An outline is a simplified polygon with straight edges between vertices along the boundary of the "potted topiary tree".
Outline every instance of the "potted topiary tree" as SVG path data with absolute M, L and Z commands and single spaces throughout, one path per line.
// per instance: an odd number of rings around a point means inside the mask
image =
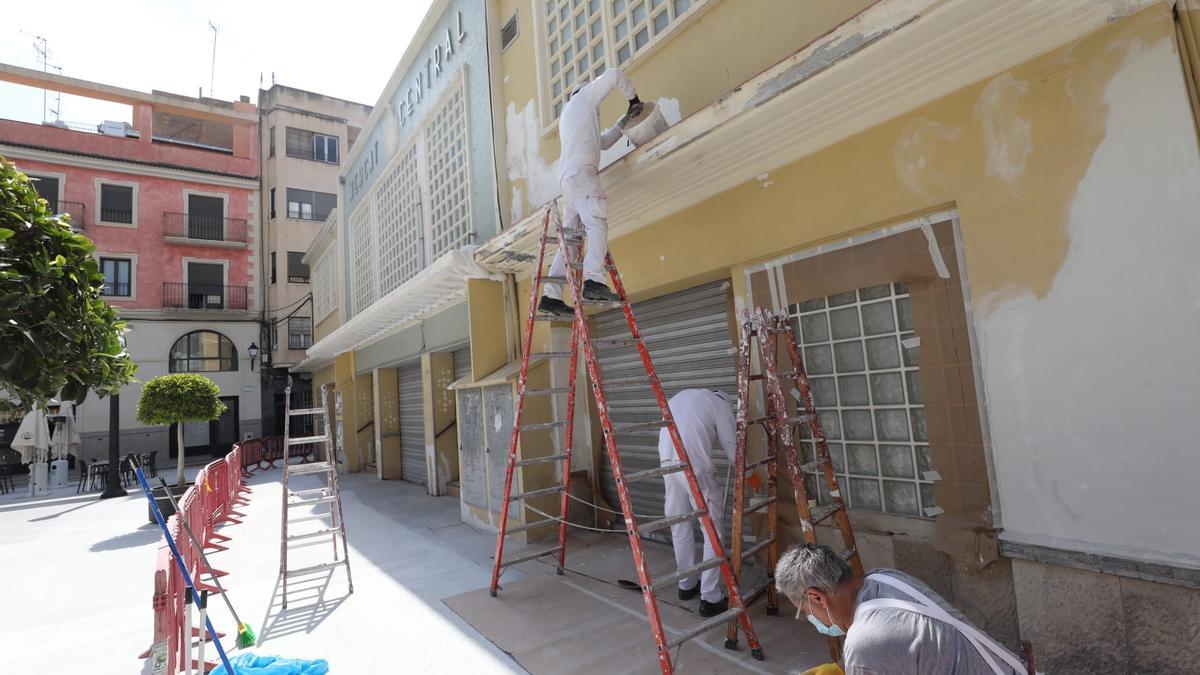
M 182 494 L 187 488 L 184 472 L 185 456 L 183 433 L 183 424 L 190 422 L 207 422 L 217 419 L 227 408 L 219 399 L 220 389 L 214 382 L 204 376 L 187 373 L 178 373 L 154 377 L 144 385 L 137 406 L 136 415 L 139 422 L 150 425 L 176 425 L 178 452 L 176 484 L 170 488 L 175 495 Z M 156 498 L 165 517 L 174 511 L 165 494 Z

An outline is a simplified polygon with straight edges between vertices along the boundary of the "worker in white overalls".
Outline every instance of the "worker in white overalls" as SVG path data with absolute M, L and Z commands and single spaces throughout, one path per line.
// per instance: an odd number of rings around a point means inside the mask
M 563 199 L 563 227 L 584 229 L 587 243 L 583 274 L 585 280 L 582 293 L 585 299 L 612 301 L 620 299 L 606 284 L 605 263 L 607 252 L 607 218 L 606 197 L 598 176 L 601 149 L 610 148 L 621 136 L 619 123 L 601 132 L 599 121 L 599 107 L 608 94 L 617 88 L 629 102 L 626 117 L 636 117 L 643 107 L 631 82 L 620 69 L 608 68 L 598 79 L 575 88 L 563 107 L 559 121 L 561 152 L 559 163 L 559 176 Z M 563 284 L 546 284 L 538 311 L 565 316 L 572 315 L 575 309 L 563 302 Z M 554 256 L 549 274 L 553 276 L 566 276 L 566 263 L 561 247 Z
M 716 531 L 721 534 L 723 526 L 723 494 L 711 456 L 712 449 L 719 443 L 731 463 L 735 460 L 736 442 L 736 425 L 732 398 L 720 391 L 701 389 L 686 389 L 671 397 L 668 403 L 695 477 L 703 495 Z M 728 601 L 720 586 L 720 566 L 702 571 L 698 582 L 694 576 L 681 577 L 678 582 L 680 600 L 689 600 L 700 594 L 699 614 L 703 617 L 715 616 L 728 609 Z M 669 517 L 689 512 L 699 508 L 694 502 L 685 476 L 681 471 L 665 475 L 665 515 Z M 692 519 L 670 526 L 677 568 L 684 569 L 695 565 L 696 557 Z M 660 463 L 665 466 L 680 461 L 668 429 L 660 429 L 659 448 Z M 716 555 L 707 532 L 702 528 L 705 544 L 704 560 L 710 560 Z

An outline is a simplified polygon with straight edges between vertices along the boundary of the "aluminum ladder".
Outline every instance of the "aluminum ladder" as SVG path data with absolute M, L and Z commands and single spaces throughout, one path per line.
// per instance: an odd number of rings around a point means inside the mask
M 338 459 L 328 412 L 329 384 L 321 386 L 321 407 L 291 409 L 291 388 L 290 384 L 285 390 L 285 409 L 282 506 L 280 554 L 280 574 L 282 578 L 282 607 L 286 610 L 288 579 L 294 576 L 302 576 L 342 566 L 346 569 L 349 593 L 353 593 L 353 586 L 337 467 Z M 309 545 L 328 536 L 333 549 L 333 561 L 293 569 L 288 568 L 288 552 L 290 548 Z M 293 465 L 288 462 L 291 447 L 305 444 L 317 444 L 317 451 L 312 462 Z M 290 477 L 317 474 L 324 482 L 323 486 L 293 491 L 290 486 Z M 311 436 L 291 437 L 291 421 L 298 418 L 309 418 L 313 420 L 312 430 L 321 432 Z M 318 529 L 293 532 L 291 526 L 296 523 L 321 521 Z M 320 507 L 325 504 L 327 510 L 304 514 L 299 509 L 308 506 Z M 339 538 L 342 551 L 338 550 Z
M 765 583 L 745 594 L 747 604 L 766 592 L 768 614 L 777 614 L 779 605 L 774 581 L 777 558 L 778 458 L 782 452 L 792 488 L 805 542 L 817 543 L 815 525 L 832 518 L 840 532 L 843 544 L 841 555 L 859 578 L 863 575 L 863 568 L 817 412 L 793 327 L 785 314 L 771 314 L 760 307 L 742 317 L 738 364 L 738 395 L 735 466 L 733 495 L 734 503 L 731 543 L 734 572 L 739 573 L 743 562 L 765 550 L 767 559 Z M 745 549 L 743 533 L 745 517 L 766 509 L 767 536 Z M 766 456 L 749 462 L 747 450 L 748 429 L 751 424 L 762 424 L 767 438 Z M 812 507 L 805 481 L 806 473 L 816 473 L 824 481 L 830 496 L 830 504 Z M 802 464 L 796 452 L 796 433 L 806 426 L 815 449 L 813 459 Z M 767 473 L 763 494 L 746 495 L 746 478 L 760 466 L 765 466 Z M 750 385 L 752 381 L 760 382 L 765 415 L 757 418 L 750 418 Z M 789 412 L 783 389 L 783 381 L 794 383 L 798 400 L 795 412 Z M 840 661 L 841 646 L 839 638 L 830 638 L 830 651 L 835 663 Z M 789 370 L 781 371 L 777 357 L 782 339 Z M 726 639 L 737 642 L 736 626 L 729 625 Z M 751 373 L 752 353 L 758 357 L 760 373 Z
M 671 650 L 730 621 L 744 630 L 753 659 L 765 658 L 741 597 L 735 575 L 707 509 L 693 471 L 612 256 L 607 254 L 605 264 L 619 301 L 595 301 L 582 299 L 584 230 L 559 227 L 556 236 L 550 234 L 553 206 L 546 208 L 526 322 L 514 422 L 508 453 L 502 510 L 490 587 L 491 596 L 497 596 L 501 571 L 518 563 L 554 556 L 560 576 L 565 568 L 577 356 L 582 349 L 607 449 L 650 627 L 656 644 L 658 661 L 663 673 L 674 673 Z M 668 639 L 662 624 L 656 593 L 675 586 L 679 578 L 719 566 L 728 592 L 729 608 L 725 612 L 701 622 Z M 676 570 L 653 579 L 646 563 L 641 537 L 688 520 L 699 520 L 715 549 L 716 557 L 683 570 Z M 547 520 L 508 527 L 510 503 L 548 495 L 560 495 L 560 514 L 557 541 L 553 547 L 505 559 L 505 538 L 511 535 L 546 526 Z M 673 472 L 685 474 L 694 503 L 702 506 L 688 513 L 639 523 L 627 489 L 630 483 L 658 479 Z M 570 351 L 531 353 L 534 326 L 537 321 L 568 321 L 563 317 L 536 311 L 543 284 L 560 283 L 568 285 L 575 300 Z M 617 445 L 626 432 L 667 428 L 681 461 L 625 475 Z M 661 420 L 614 425 L 608 413 L 606 388 L 625 387 L 650 384 L 661 411 Z M 604 380 L 596 353 L 597 344 L 636 348 L 644 367 L 645 376 Z M 561 485 L 513 494 L 515 469 L 552 462 L 562 462 Z M 623 308 L 630 337 L 614 339 L 596 339 L 585 317 L 585 308 Z M 534 389 L 526 387 L 532 360 L 570 359 L 568 386 Z M 521 418 L 528 397 L 567 395 L 566 420 L 527 424 Z M 547 245 L 558 245 L 565 253 L 567 276 L 554 278 L 543 272 Z M 554 445 L 546 437 L 558 428 L 566 431 L 562 451 L 517 459 L 518 446 L 529 449 Z M 736 643 L 726 642 L 726 647 L 736 648 Z

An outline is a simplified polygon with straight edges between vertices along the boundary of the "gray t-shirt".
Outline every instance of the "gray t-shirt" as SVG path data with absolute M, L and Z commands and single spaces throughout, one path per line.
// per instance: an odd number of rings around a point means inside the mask
M 845 672 L 849 675 L 927 675 L 942 674 L 991 675 L 993 671 L 976 649 L 958 629 L 944 622 L 922 614 L 898 608 L 880 608 L 858 614 L 846 636 L 844 644 Z M 907 583 L 957 619 L 973 626 L 964 616 L 924 583 L 904 573 L 890 569 L 876 569 L 868 574 L 882 573 Z M 914 602 L 911 598 L 900 590 L 875 581 L 868 575 L 857 598 L 858 604 L 875 599 L 894 599 Z M 1025 675 L 1023 671 L 1015 671 L 996 656 L 992 656 L 1005 674 Z

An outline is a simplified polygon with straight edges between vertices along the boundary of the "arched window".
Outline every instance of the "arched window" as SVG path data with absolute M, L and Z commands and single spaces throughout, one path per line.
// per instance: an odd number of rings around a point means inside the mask
M 178 339 L 171 348 L 169 368 L 170 372 L 203 372 L 238 371 L 237 351 L 232 341 L 220 333 L 204 330 L 190 332 Z

